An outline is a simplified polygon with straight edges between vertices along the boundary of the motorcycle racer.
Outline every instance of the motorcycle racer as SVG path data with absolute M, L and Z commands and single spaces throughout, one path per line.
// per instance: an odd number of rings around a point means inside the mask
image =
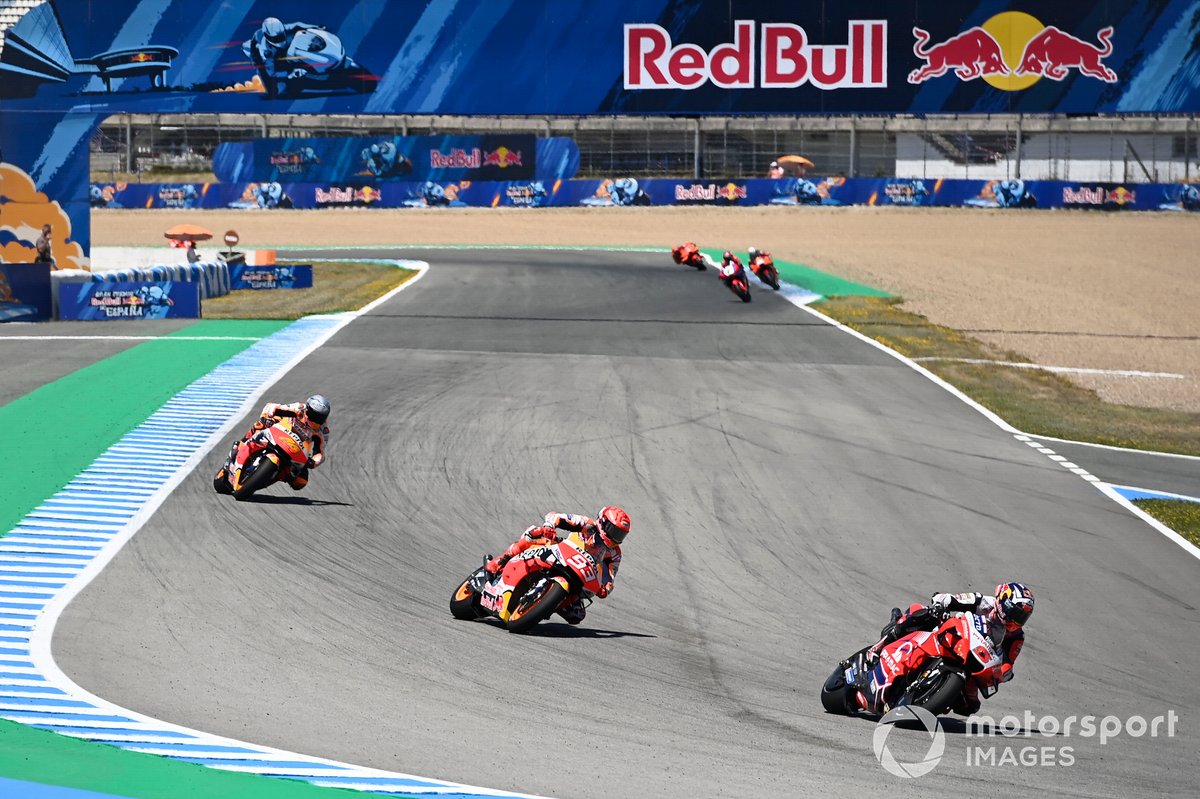
M 719 268 L 718 275 L 719 279 L 727 283 L 731 280 L 740 277 L 744 282 L 746 278 L 744 265 L 731 250 L 726 250 L 723 255 L 722 261 Z
M 1028 587 L 1018 581 L 998 584 L 993 597 L 974 592 L 954 594 L 948 593 L 933 594 L 929 606 L 914 603 L 905 614 L 893 608 L 893 621 L 883 628 L 880 641 L 872 647 L 872 652 L 878 652 L 891 643 L 917 630 L 931 631 L 938 628 L 944 618 L 969 612 L 985 618 L 988 623 L 988 633 L 1003 656 L 1003 662 L 992 674 L 990 681 L 982 683 L 978 677 L 968 680 L 954 712 L 967 716 L 980 710 L 980 688 L 990 689 L 1013 678 L 1013 666 L 1024 645 L 1024 625 L 1031 616 L 1034 606 L 1034 595 Z
M 757 275 L 761 276 L 761 272 L 764 267 L 769 265 L 773 265 L 773 260 L 768 252 L 762 251 L 751 245 L 748 249 L 748 259 L 751 270 Z
M 331 409 L 329 401 L 321 394 L 309 396 L 303 403 L 281 404 L 270 402 L 265 405 L 256 421 L 241 439 L 233 443 L 228 457 L 217 476 L 218 481 L 227 476 L 236 458 L 239 447 L 258 432 L 267 428 L 284 418 L 295 418 L 301 423 L 292 430 L 312 442 L 312 454 L 306 466 L 300 472 L 289 477 L 288 482 L 294 490 L 300 491 L 308 484 L 309 470 L 319 467 L 325 460 L 325 447 L 330 431 L 326 425 Z
M 690 241 L 680 245 L 672 246 L 672 255 L 675 262 L 682 265 L 694 267 L 701 271 L 706 270 L 708 266 L 717 266 L 706 254 L 701 252 L 695 243 Z
M 558 540 L 558 530 L 569 532 L 565 538 L 591 556 L 600 569 L 601 590 L 596 595 L 603 599 L 611 593 L 621 560 L 621 545 L 630 531 L 630 519 L 626 511 L 617 506 L 604 506 L 594 519 L 580 514 L 547 513 L 541 525 L 530 526 L 501 556 L 489 559 L 484 567 L 491 577 L 497 575 L 509 560 L 532 548 L 551 544 Z M 582 596 L 577 596 L 558 612 L 569 624 L 576 625 L 584 620 L 586 612 Z

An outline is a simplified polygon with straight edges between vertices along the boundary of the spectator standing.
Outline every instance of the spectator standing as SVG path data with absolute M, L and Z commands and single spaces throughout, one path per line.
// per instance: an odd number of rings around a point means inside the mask
M 193 240 L 188 240 L 186 257 L 189 264 L 194 264 L 200 262 L 200 256 L 196 247 L 196 242 Z
M 52 228 L 50 224 L 43 224 L 41 235 L 37 240 L 35 245 L 36 249 L 35 263 L 50 263 L 53 267 L 54 261 L 52 254 Z

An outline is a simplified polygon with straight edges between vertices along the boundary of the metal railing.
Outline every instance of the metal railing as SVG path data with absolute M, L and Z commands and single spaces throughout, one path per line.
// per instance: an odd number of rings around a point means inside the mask
M 574 138 L 581 153 L 580 177 L 763 178 L 771 161 L 784 154 L 801 154 L 815 163 L 814 175 L 941 178 L 1011 178 L 1133 182 L 1191 181 L 1200 178 L 1200 122 L 1193 116 L 1106 116 L 1080 117 L 1013 115 L 976 116 L 738 117 L 504 117 L 174 114 L 113 116 L 102 124 L 92 142 L 94 179 L 169 180 L 172 174 L 210 173 L 212 153 L 223 142 L 279 137 L 393 136 L 507 131 Z

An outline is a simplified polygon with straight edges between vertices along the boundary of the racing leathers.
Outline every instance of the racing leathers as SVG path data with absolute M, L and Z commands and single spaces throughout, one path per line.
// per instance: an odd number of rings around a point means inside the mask
M 993 688 L 1012 679 L 1014 664 L 1024 645 L 1024 631 L 1020 625 L 1000 620 L 996 612 L 996 598 L 976 592 L 954 594 L 940 593 L 933 595 L 929 605 L 912 604 L 907 613 L 898 614 L 898 609 L 893 612 L 894 621 L 883 628 L 880 641 L 871 649 L 876 653 L 891 643 L 913 632 L 936 630 L 946 617 L 969 612 L 984 618 L 988 621 L 988 633 L 1002 656 L 1002 663 L 989 675 L 976 675 L 967 680 L 961 695 L 953 708 L 954 712 L 966 716 L 978 711 L 981 705 L 980 690 Z
M 310 469 L 320 466 L 325 461 L 325 448 L 330 431 L 327 426 L 315 424 L 309 420 L 305 412 L 305 402 L 288 404 L 267 403 L 263 408 L 258 419 L 240 440 L 234 442 L 222 471 L 228 473 L 237 457 L 238 447 L 258 432 L 270 427 L 283 418 L 292 417 L 296 418 L 301 422 L 293 428 L 294 432 L 306 441 L 311 441 L 312 453 L 306 466 L 288 478 L 289 485 L 296 491 L 303 489 L 308 483 Z
M 728 283 L 735 278 L 740 278 L 743 282 L 747 282 L 744 265 L 736 255 L 730 255 L 730 257 L 723 259 L 718 272 L 718 276 L 721 281 Z
M 615 578 L 621 561 L 621 550 L 619 546 L 611 547 L 603 541 L 597 521 L 583 514 L 546 513 L 542 524 L 530 526 L 523 534 L 498 557 L 490 559 L 484 567 L 490 575 L 498 574 L 509 560 L 534 547 L 550 545 L 559 540 L 559 530 L 569 532 L 564 538 L 589 554 L 597 565 L 600 573 L 600 589 L 596 595 L 604 599 L 613 590 Z M 583 602 L 584 596 L 576 595 L 558 611 L 569 624 L 578 624 L 585 618 L 586 610 Z

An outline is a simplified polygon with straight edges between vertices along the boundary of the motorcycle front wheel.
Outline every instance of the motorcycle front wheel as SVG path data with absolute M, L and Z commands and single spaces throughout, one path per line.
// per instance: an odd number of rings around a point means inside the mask
M 519 599 L 506 624 L 508 631 L 518 633 L 527 631 L 551 615 L 562 603 L 567 594 L 557 581 L 547 579 L 542 586 L 534 588 Z
M 276 464 L 267 457 L 261 456 L 257 466 L 250 475 L 233 494 L 235 499 L 241 501 L 247 499 L 257 491 L 267 487 L 274 480 L 277 469 Z
M 919 706 L 935 715 L 941 715 L 949 711 L 961 693 L 966 683 L 966 677 L 962 672 L 955 670 L 946 670 L 942 669 L 943 659 L 935 659 L 925 666 L 920 673 L 905 690 L 897 705 Z

